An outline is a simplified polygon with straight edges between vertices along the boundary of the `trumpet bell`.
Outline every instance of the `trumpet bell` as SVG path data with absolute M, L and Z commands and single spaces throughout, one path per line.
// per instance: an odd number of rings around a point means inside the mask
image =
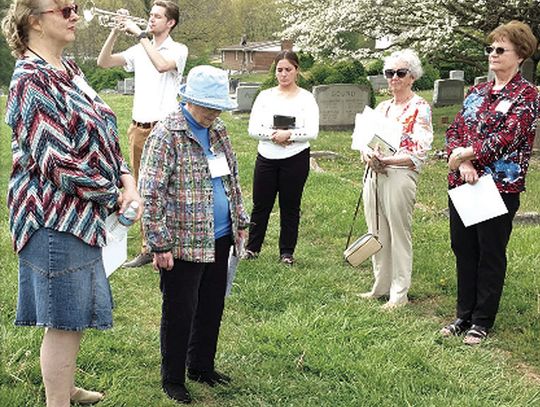
M 85 9 L 87 10 L 83 10 L 83 17 L 85 21 L 90 22 L 94 19 L 94 14 L 91 9 Z

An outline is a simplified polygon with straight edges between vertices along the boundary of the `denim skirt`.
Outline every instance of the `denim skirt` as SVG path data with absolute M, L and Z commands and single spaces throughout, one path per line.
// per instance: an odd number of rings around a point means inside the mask
M 47 228 L 41 228 L 35 232 L 19 254 L 18 302 L 15 325 L 24 326 L 39 326 L 72 331 L 80 331 L 88 328 L 107 329 L 112 327 L 112 296 L 110 286 L 105 274 L 100 247 L 90 246 L 70 233 L 60 232 Z

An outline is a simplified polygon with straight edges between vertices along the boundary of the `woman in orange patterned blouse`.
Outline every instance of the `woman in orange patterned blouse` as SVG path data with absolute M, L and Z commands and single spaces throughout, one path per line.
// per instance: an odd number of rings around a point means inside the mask
M 383 305 L 383 309 L 390 309 L 404 305 L 408 302 L 407 294 L 410 286 L 412 270 L 412 216 L 416 195 L 417 178 L 433 139 L 430 104 L 412 91 L 413 82 L 420 78 L 423 73 L 420 60 L 415 52 L 409 49 L 395 52 L 384 60 L 384 74 L 394 98 L 381 102 L 375 109 L 386 117 L 401 124 L 401 139 L 398 151 L 391 155 L 385 155 L 368 147 L 363 148 L 362 157 L 366 167 L 363 195 L 365 216 L 369 231 L 378 235 L 383 247 L 372 259 L 375 281 L 371 290 L 359 296 L 369 299 L 388 296 L 388 302 Z

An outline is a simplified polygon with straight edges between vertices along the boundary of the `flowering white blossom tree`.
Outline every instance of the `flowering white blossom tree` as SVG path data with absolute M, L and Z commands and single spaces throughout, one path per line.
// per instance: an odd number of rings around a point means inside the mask
M 385 50 L 356 49 L 350 46 L 350 33 L 357 33 L 373 38 L 379 38 L 390 35 L 393 41 L 389 48 L 413 47 L 431 60 L 454 61 L 473 65 L 486 64 L 482 51 L 486 35 L 500 24 L 515 19 L 529 23 L 537 39 L 540 39 L 540 0 L 280 0 L 280 12 L 285 29 L 281 35 L 291 38 L 304 49 L 317 55 L 337 58 L 348 56 L 360 58 L 379 54 Z M 540 57 L 538 51 L 533 58 L 536 66 Z

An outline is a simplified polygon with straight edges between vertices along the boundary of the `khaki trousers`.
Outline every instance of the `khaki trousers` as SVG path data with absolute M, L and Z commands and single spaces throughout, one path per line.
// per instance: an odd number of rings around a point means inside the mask
M 389 295 L 389 301 L 396 304 L 407 303 L 407 293 L 411 285 L 412 263 L 413 258 L 412 245 L 412 214 L 414 208 L 418 173 L 408 169 L 387 168 L 387 175 L 380 174 L 376 175 L 371 170 L 367 175 L 363 191 L 364 212 L 369 232 L 376 233 L 375 185 L 377 181 L 379 212 L 379 238 L 383 247 L 372 259 L 375 280 L 371 293 L 376 296 Z
M 143 148 L 146 140 L 152 130 L 152 127 L 148 128 L 143 128 L 136 126 L 131 122 L 127 132 L 130 150 L 130 159 L 133 175 L 138 186 L 139 174 L 139 170 Z M 144 234 L 142 226 L 142 222 L 139 222 L 141 233 L 141 253 L 146 253 L 146 243 L 144 238 Z

